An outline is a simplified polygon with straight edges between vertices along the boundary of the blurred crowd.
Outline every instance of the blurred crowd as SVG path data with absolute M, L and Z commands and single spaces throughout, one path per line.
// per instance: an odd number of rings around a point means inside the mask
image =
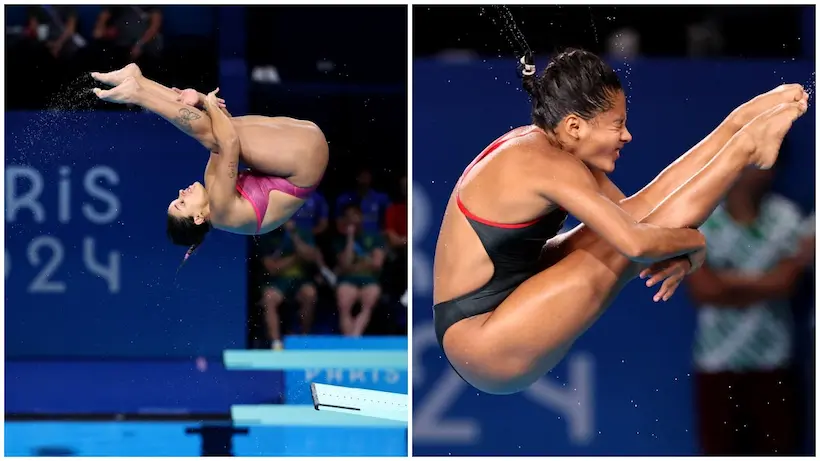
M 58 99 L 90 70 L 105 71 L 118 69 L 130 62 L 136 62 L 147 75 L 170 86 L 211 88 L 216 83 L 218 60 L 214 58 L 216 42 L 215 7 L 106 6 L 32 5 L 28 6 L 10 6 L 6 8 L 6 45 L 7 85 L 11 88 L 37 87 L 39 91 L 7 92 L 6 109 L 64 108 L 71 105 Z M 98 105 L 107 110 L 122 110 L 125 106 L 109 105 Z
M 807 54 L 814 46 L 813 18 L 808 29 L 805 15 L 815 16 L 813 7 L 792 5 L 734 7 L 702 5 L 622 5 L 616 6 L 544 5 L 539 7 L 511 6 L 499 10 L 494 7 L 456 7 L 434 8 L 417 7 L 414 11 L 414 22 L 424 21 L 429 33 L 414 35 L 414 55 L 419 56 L 438 56 L 444 59 L 460 60 L 520 52 L 521 38 L 525 39 L 530 49 L 538 55 L 548 55 L 568 47 L 579 47 L 610 58 L 627 60 L 640 57 L 737 58 L 791 58 Z
M 373 173 L 368 168 L 361 168 L 355 178 L 355 187 L 329 199 L 316 191 L 289 223 L 273 232 L 256 238 L 255 252 L 259 263 L 253 274 L 260 292 L 256 295 L 262 314 L 256 345 L 263 347 L 269 343 L 275 350 L 283 347 L 282 339 L 284 334 L 336 333 L 354 337 L 366 334 L 406 334 L 407 279 L 407 180 L 404 176 L 391 194 L 373 188 Z

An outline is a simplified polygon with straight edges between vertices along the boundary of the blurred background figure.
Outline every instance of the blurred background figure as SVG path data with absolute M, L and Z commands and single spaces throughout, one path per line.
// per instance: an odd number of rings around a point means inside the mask
M 799 453 L 800 408 L 804 403 L 801 397 L 794 353 L 796 327 L 791 302 L 815 257 L 815 235 L 801 235 L 804 217 L 795 203 L 771 191 L 775 170 L 747 170 L 731 189 L 724 203 L 701 228 L 708 241 L 707 264 L 688 279 L 690 294 L 698 309 L 694 351 L 695 373 L 695 396 L 699 411 L 698 422 L 702 453 L 709 455 L 794 455 Z M 781 155 L 779 166 L 789 157 Z
M 306 199 L 304 204 L 294 216 L 293 221 L 297 228 L 308 231 L 314 236 L 322 235 L 328 229 L 329 210 L 327 202 L 323 195 L 319 191 L 315 191 Z
M 355 178 L 356 185 L 354 190 L 348 191 L 340 195 L 336 202 L 336 209 L 340 216 L 343 215 L 342 211 L 347 205 L 356 204 L 362 213 L 362 227 L 370 231 L 378 231 L 383 229 L 385 212 L 390 203 L 390 200 L 387 194 L 373 189 L 373 177 L 371 171 L 366 167 L 360 169 Z
M 15 18 L 14 24 L 7 24 L 6 37 L 7 41 L 6 62 L 15 68 L 10 77 L 16 75 L 21 81 L 47 83 L 46 88 L 58 81 L 55 76 L 65 72 L 72 73 L 77 72 L 79 55 L 88 42 L 78 31 L 78 18 L 76 8 L 69 6 L 31 6 L 14 8 Z M 39 95 L 35 94 L 33 98 L 37 99 Z
M 370 190 L 386 190 L 407 175 L 407 10 L 405 6 L 240 7 L 228 6 L 35 5 L 6 7 L 6 74 L 5 113 L 6 247 L 5 454 L 19 456 L 295 456 L 406 456 L 406 430 L 401 427 L 305 427 L 289 411 L 307 408 L 313 416 L 310 382 L 408 393 L 406 365 L 364 371 L 339 366 L 329 370 L 304 363 L 305 369 L 282 371 L 263 368 L 269 357 L 306 350 L 407 351 L 407 309 L 400 301 L 407 284 L 404 273 L 384 271 L 372 261 L 383 246 L 385 210 L 395 201 Z M 181 175 L 196 179 L 200 171 L 189 169 L 209 153 L 167 122 L 134 106 L 101 103 L 89 90 L 97 85 L 88 72 L 115 70 L 136 61 L 146 77 L 168 87 L 209 92 L 218 87 L 232 115 L 286 116 L 316 122 L 330 143 L 330 162 L 319 187 L 285 226 L 259 237 L 216 235 L 182 266 L 184 252 L 170 244 L 155 210 L 167 208 L 167 195 L 177 192 Z M 350 330 L 342 331 L 337 300 L 337 241 L 348 235 L 334 224 L 344 217 L 336 201 L 351 188 L 362 169 L 364 204 L 374 203 L 367 229 L 356 225 L 354 263 L 344 275 L 355 291 L 353 312 L 363 312 Z M 260 413 L 253 424 L 236 416 L 237 405 Z M 238 369 L 225 352 L 237 354 L 255 369 Z M 406 259 L 407 246 L 389 249 L 399 257 Z M 256 78 L 272 70 L 277 78 Z
M 295 315 L 299 325 L 298 334 L 309 334 L 313 323 L 317 293 L 314 279 L 318 272 L 318 264 L 321 256 L 310 228 L 306 229 L 298 227 L 293 221 L 283 225 L 283 231 L 273 232 L 262 237 L 269 249 L 262 261 L 268 276 L 268 283 L 263 289 L 263 305 L 268 334 L 274 350 L 283 349 L 282 334 L 283 319 L 280 315 L 280 307 L 286 301 L 297 304 Z M 294 316 L 286 315 L 283 321 L 294 320 Z
M 34 6 L 28 8 L 27 15 L 28 20 L 24 34 L 29 40 L 35 39 L 46 48 L 53 58 L 68 63 L 86 43 L 84 39 L 77 34 L 77 15 L 75 7 L 65 6 Z
M 363 214 L 359 206 L 353 203 L 348 203 L 342 207 L 340 221 L 345 233 L 337 237 L 335 245 L 337 260 L 338 285 L 336 290 L 340 327 L 342 334 L 357 337 L 363 335 L 370 323 L 373 311 L 379 301 L 382 291 L 379 282 L 386 255 L 384 240 L 379 229 L 372 230 L 365 227 Z M 353 315 L 353 309 L 355 305 L 359 306 L 359 314 Z
M 407 177 L 403 176 L 400 180 L 395 195 L 395 199 L 388 207 L 386 213 L 385 235 L 387 239 L 388 249 L 384 272 L 386 273 L 384 291 L 399 296 L 400 300 L 406 307 L 407 289 L 407 248 L 408 242 L 407 223 L 408 219 L 407 198 L 408 191 Z
M 161 66 L 158 61 L 163 50 L 163 39 L 162 32 L 163 16 L 161 6 L 107 6 L 100 10 L 95 22 L 92 34 L 92 61 L 94 69 L 118 69 L 131 62 L 136 62 L 146 75 L 155 75 Z M 156 76 L 157 81 L 162 81 L 161 76 Z
M 813 220 L 802 218 L 815 210 L 815 6 L 571 6 L 452 7 L 427 5 L 414 7 L 413 62 L 413 318 L 414 392 L 413 452 L 415 456 L 677 456 L 704 454 L 815 454 L 814 313 Z M 433 328 L 432 268 L 439 225 L 455 181 L 478 152 L 514 127 L 530 124 L 529 102 L 516 74 L 517 60 L 529 48 L 540 71 L 551 55 L 568 47 L 579 47 L 604 57 L 620 77 L 627 99 L 628 129 L 635 138 L 624 149 L 611 179 L 628 197 L 638 191 L 669 164 L 705 137 L 739 105 L 784 83 L 801 83 L 811 95 L 809 113 L 789 132 L 787 151 L 774 172 L 749 172 L 707 226 L 710 266 L 693 275 L 665 304 L 651 301 L 655 291 L 637 280 L 626 286 L 615 302 L 573 346 L 562 363 L 518 396 L 491 396 L 475 392 L 461 381 L 441 354 Z M 714 280 L 751 283 L 748 289 L 719 286 Z M 565 230 L 577 226 L 577 220 L 569 216 Z

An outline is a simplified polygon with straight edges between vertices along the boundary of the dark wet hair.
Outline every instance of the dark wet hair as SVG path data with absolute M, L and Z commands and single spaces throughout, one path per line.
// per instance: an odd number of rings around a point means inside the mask
M 609 65 L 596 55 L 584 50 L 569 48 L 554 56 L 544 70 L 538 75 L 532 56 L 529 52 L 521 58 L 519 68 L 523 87 L 530 97 L 532 104 L 532 122 L 537 126 L 548 131 L 553 130 L 567 115 L 575 114 L 587 121 L 612 107 L 612 96 L 623 89 L 619 77 Z
M 212 228 L 211 224 L 207 221 L 197 226 L 192 217 L 179 218 L 169 214 L 167 217 L 167 235 L 170 241 L 176 245 L 187 246 L 189 248 L 184 257 L 183 264 L 191 256 L 198 246 L 202 244 L 207 234 Z

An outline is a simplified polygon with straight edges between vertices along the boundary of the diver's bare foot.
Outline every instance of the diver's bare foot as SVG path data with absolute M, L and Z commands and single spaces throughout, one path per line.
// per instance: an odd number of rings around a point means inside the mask
M 140 78 L 143 75 L 139 67 L 134 63 L 130 63 L 121 69 L 114 71 L 105 73 L 95 72 L 91 72 L 91 77 L 98 81 L 107 85 L 114 86 L 120 85 L 128 77 Z
M 776 162 L 783 139 L 795 120 L 804 114 L 807 110 L 807 103 L 802 97 L 799 101 L 780 104 L 758 116 L 744 127 L 739 133 L 748 134 L 754 142 L 754 148 L 751 155 L 750 163 L 761 169 L 770 169 Z
M 740 127 L 750 122 L 756 117 L 778 105 L 784 103 L 797 102 L 803 99 L 807 99 L 808 95 L 800 84 L 783 84 L 765 93 L 759 95 L 740 106 L 735 112 Z
M 92 90 L 96 96 L 105 101 L 115 103 L 123 104 L 134 103 L 136 102 L 135 98 L 141 87 L 135 78 L 128 76 L 120 84 L 113 88 L 108 90 L 103 90 L 99 88 L 95 88 Z

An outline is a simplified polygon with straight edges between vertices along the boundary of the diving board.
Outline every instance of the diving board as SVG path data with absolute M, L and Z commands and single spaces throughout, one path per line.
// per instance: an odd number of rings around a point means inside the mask
M 315 383 L 311 383 L 311 391 L 315 409 L 321 411 L 359 415 L 407 423 L 408 418 L 408 395 L 402 394 Z
M 223 360 L 227 369 L 234 370 L 302 370 L 316 368 L 343 369 L 386 369 L 407 370 L 408 354 L 406 350 L 319 350 L 284 350 L 280 351 L 262 350 L 226 350 L 223 354 Z
M 349 413 L 318 411 L 312 405 L 232 405 L 231 410 L 232 421 L 237 425 L 257 425 L 291 427 L 342 427 L 346 428 L 357 427 L 382 428 L 406 428 L 408 422 L 394 420 Z

